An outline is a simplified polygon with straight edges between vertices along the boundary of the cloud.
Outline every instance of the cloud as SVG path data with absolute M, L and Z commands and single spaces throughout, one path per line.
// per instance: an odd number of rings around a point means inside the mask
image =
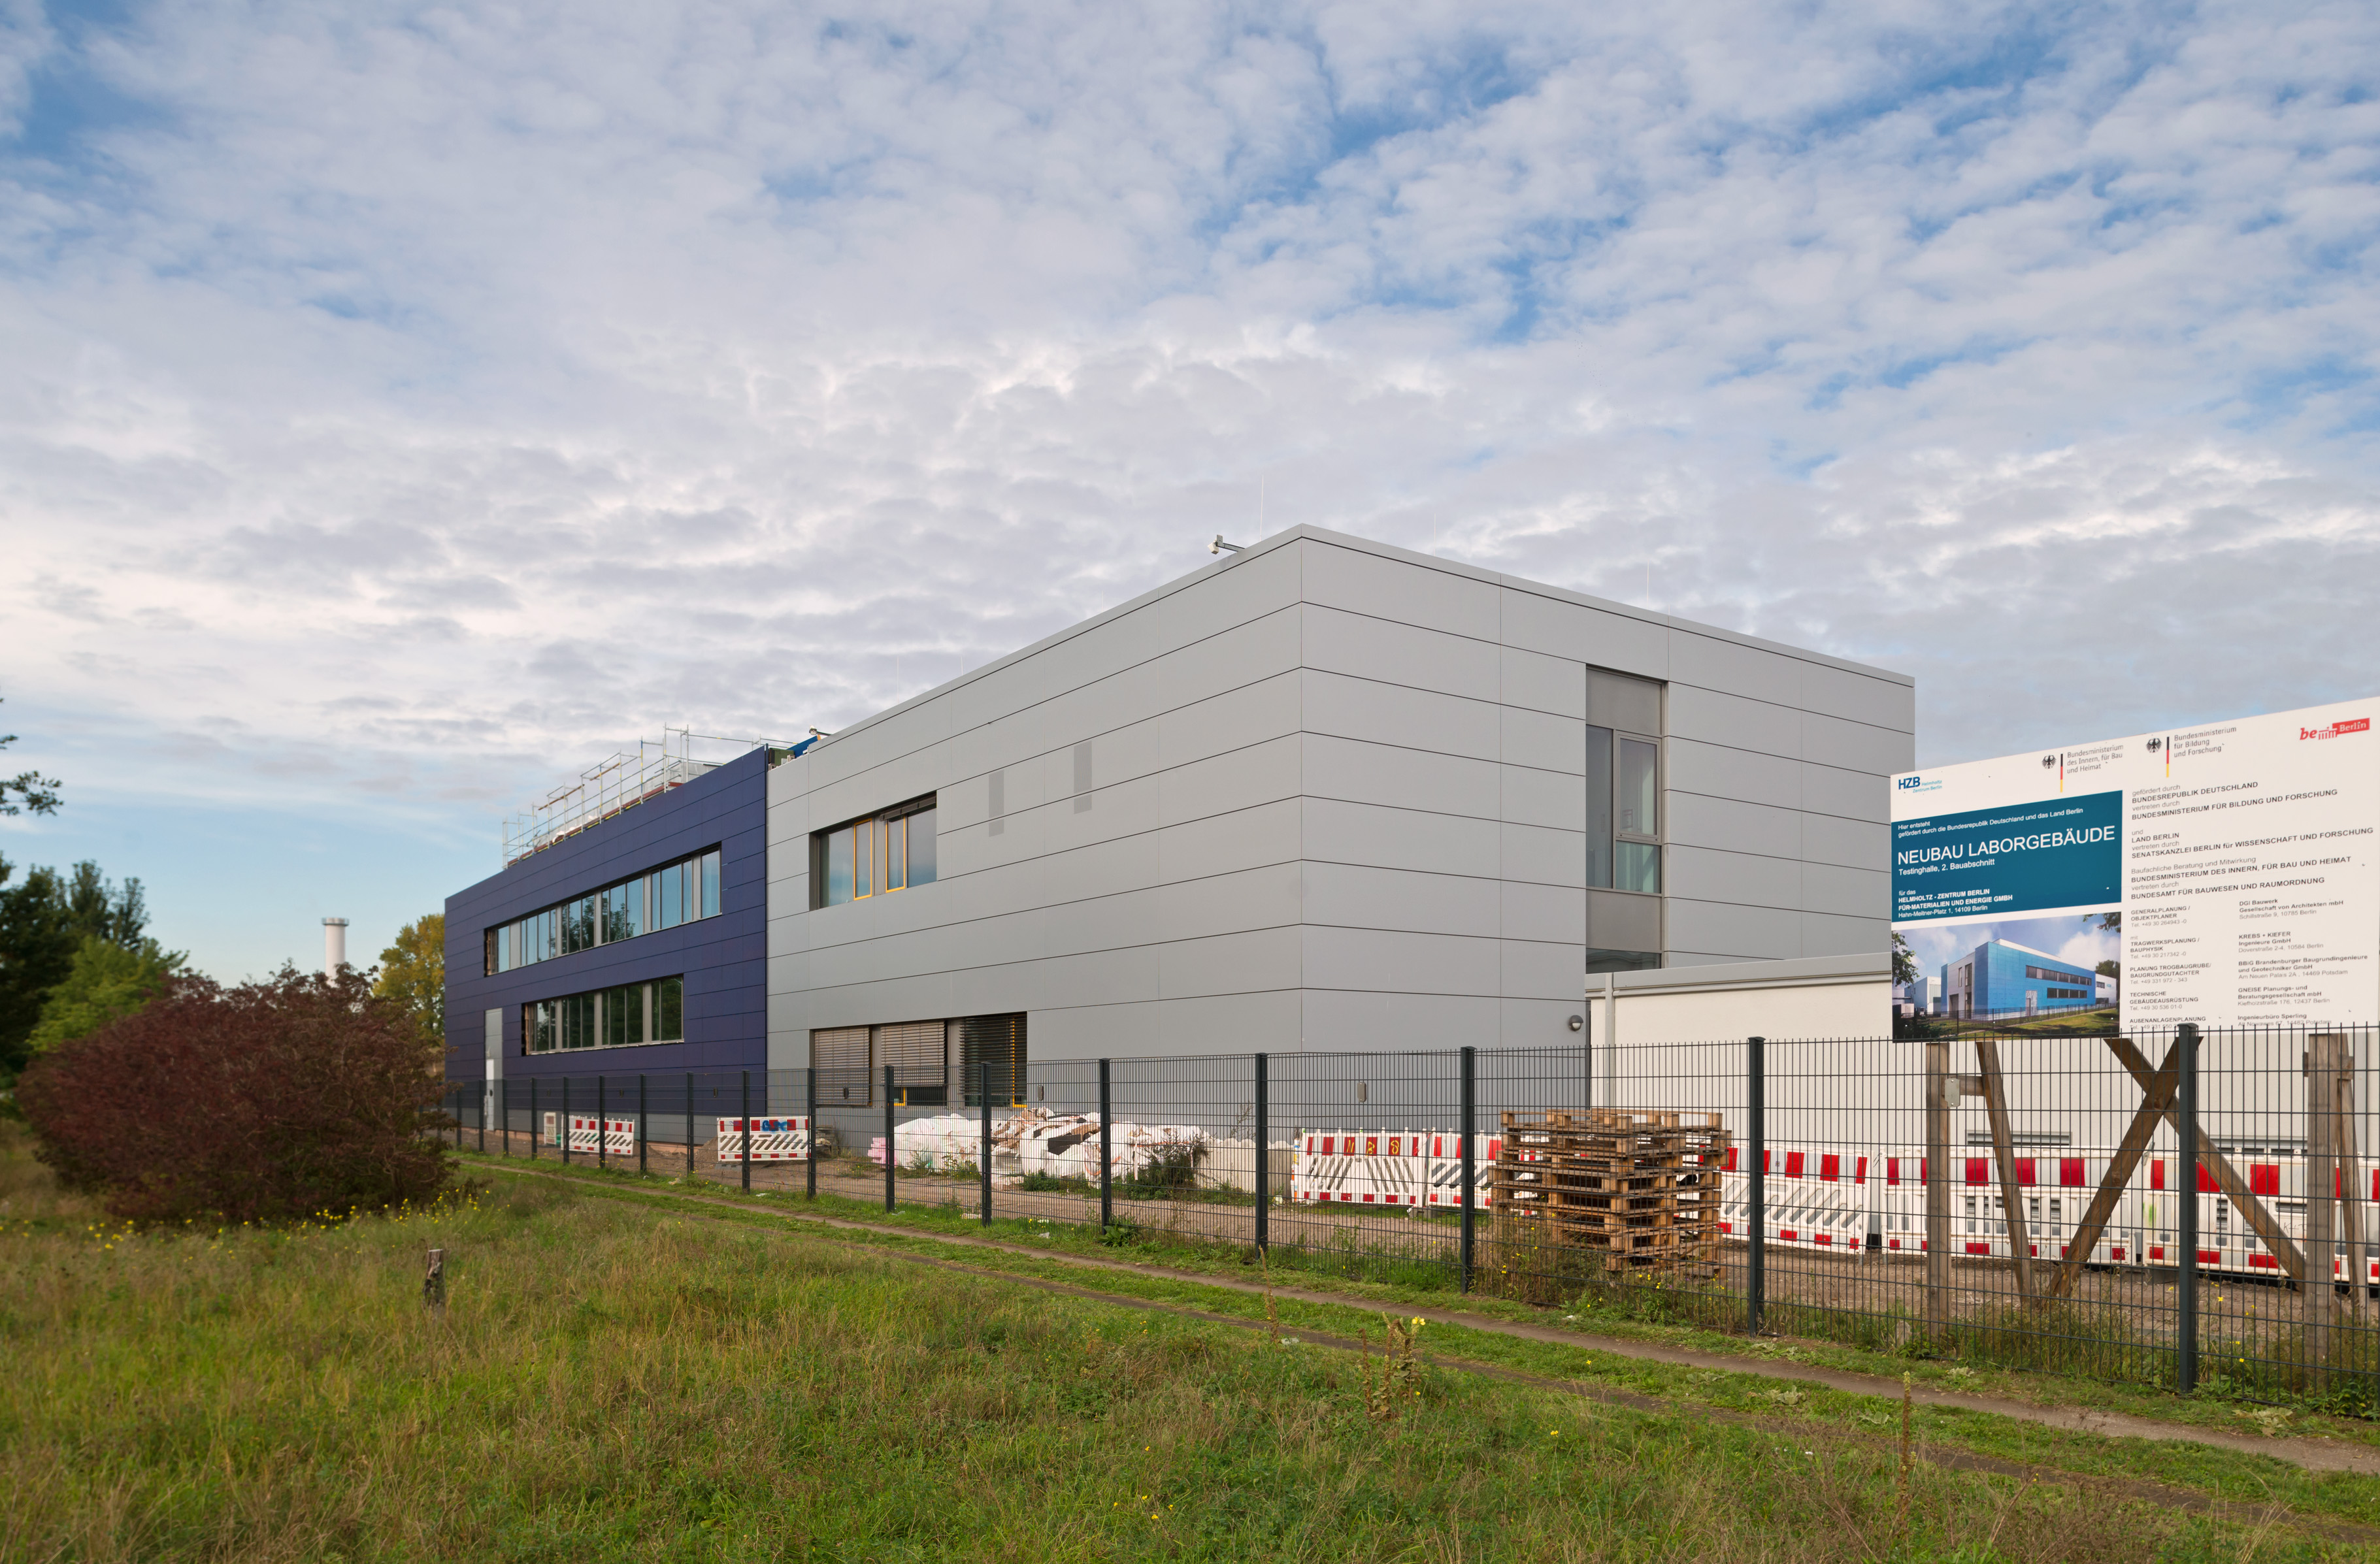
M 302 7 L 196 2 L 91 21 L 1 12 L 0 314 L 0 599 L 16 725 L 56 733 L 111 784 L 228 797 L 261 754 L 298 790 L 491 812 L 664 722 L 771 735 L 836 726 L 1203 563 L 1202 540 L 1309 520 L 1915 672 L 1928 763 L 2360 693 L 2376 547 L 2372 244 L 2380 227 L 2380 28 L 2365 7 L 1721 6 L 1655 15 L 1513 5 L 1453 8 L 890 6 L 852 20 L 752 5 Z M 113 760 L 121 732 L 176 735 Z

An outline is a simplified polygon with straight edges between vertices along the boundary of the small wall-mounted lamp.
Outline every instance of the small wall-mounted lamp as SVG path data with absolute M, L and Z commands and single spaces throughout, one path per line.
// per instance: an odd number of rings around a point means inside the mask
M 1243 552 L 1244 546 L 1226 542 L 1219 533 L 1214 539 L 1210 546 L 1210 554 L 1219 554 L 1226 551 L 1233 552 Z
M 1583 1031 L 1585 1023 L 1584 1018 L 1581 1014 L 1572 1014 L 1568 1019 L 1568 1028 L 1574 1033 Z

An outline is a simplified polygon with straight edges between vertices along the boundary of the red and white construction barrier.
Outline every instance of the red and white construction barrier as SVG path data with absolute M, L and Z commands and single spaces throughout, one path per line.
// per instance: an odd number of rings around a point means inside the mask
M 1290 1195 L 1293 1203 L 1415 1209 L 1459 1207 L 1462 1167 L 1460 1136 L 1442 1131 L 1313 1131 L 1303 1134 L 1293 1150 Z M 1475 1135 L 1475 1208 L 1487 1208 L 1491 1202 L 1493 1170 L 1501 1147 L 1500 1136 Z
M 750 1125 L 750 1160 L 755 1164 L 766 1162 L 795 1162 L 807 1160 L 810 1155 L 811 1120 L 806 1116 L 753 1117 Z M 716 1160 L 722 1164 L 740 1164 L 744 1159 L 745 1143 L 744 1121 L 741 1117 L 722 1117 L 716 1119 Z

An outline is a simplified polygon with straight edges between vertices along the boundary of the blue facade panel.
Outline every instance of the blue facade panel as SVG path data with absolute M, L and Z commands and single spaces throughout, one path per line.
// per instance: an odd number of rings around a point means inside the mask
M 486 1012 L 502 1012 L 504 1078 L 766 1067 L 766 783 L 771 750 L 757 749 L 691 782 L 519 861 L 446 900 L 446 1019 L 449 1078 L 476 1081 L 484 1075 Z M 720 915 L 491 975 L 484 973 L 487 929 L 715 846 L 722 852 Z M 526 1054 L 522 1036 L 524 1004 L 595 989 L 682 975 L 685 980 L 684 1041 Z

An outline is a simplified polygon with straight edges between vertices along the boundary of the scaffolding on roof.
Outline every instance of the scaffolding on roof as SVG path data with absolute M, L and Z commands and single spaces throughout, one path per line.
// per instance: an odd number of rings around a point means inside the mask
M 580 773 L 576 781 L 564 784 L 519 814 L 506 817 L 503 827 L 504 863 L 507 867 L 634 806 L 680 786 L 755 748 L 789 748 L 774 740 L 692 734 L 687 728 L 665 729 L 660 740 L 638 740 L 635 751 L 620 750 Z M 734 746 L 723 758 L 702 758 L 696 754 L 696 745 Z

